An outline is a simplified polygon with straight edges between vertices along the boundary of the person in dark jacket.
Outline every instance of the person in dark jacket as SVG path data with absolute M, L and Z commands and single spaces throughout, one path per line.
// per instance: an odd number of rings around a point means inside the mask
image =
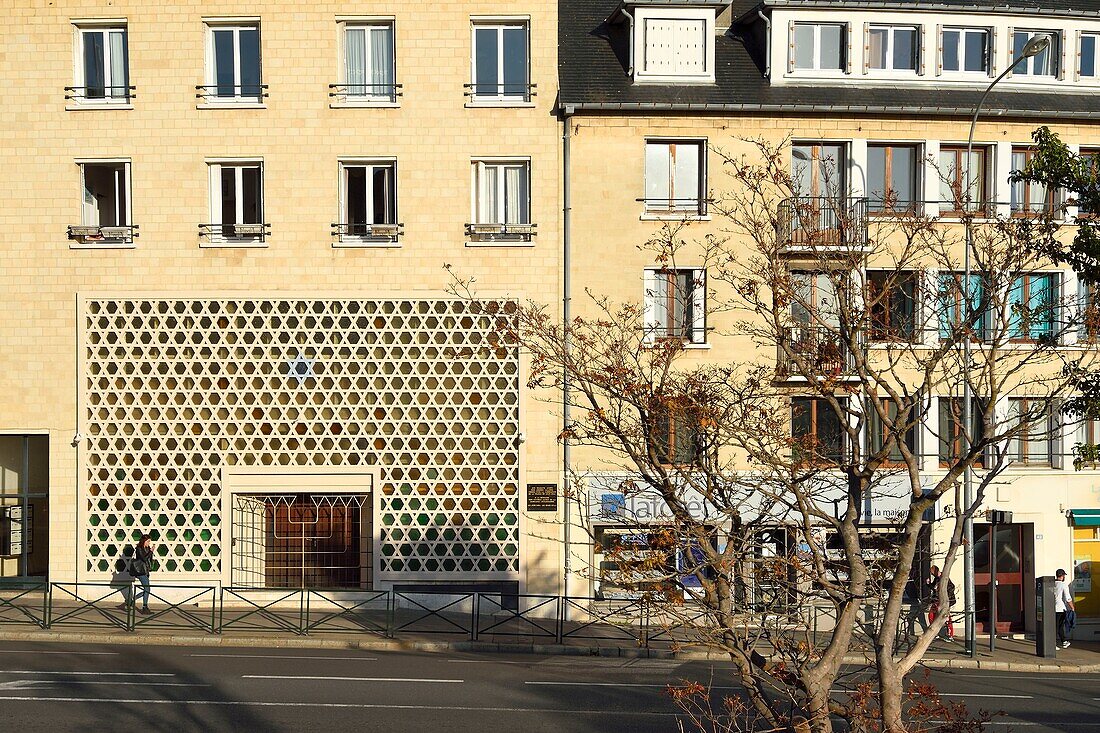
M 153 547 L 150 535 L 143 534 L 136 546 L 130 564 L 130 573 L 142 586 L 141 594 L 142 606 L 138 611 L 143 614 L 151 613 L 148 607 L 150 592 L 150 574 L 155 553 Z

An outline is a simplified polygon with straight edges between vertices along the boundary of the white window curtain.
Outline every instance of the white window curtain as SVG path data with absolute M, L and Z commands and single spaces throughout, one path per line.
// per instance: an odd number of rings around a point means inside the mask
M 346 81 L 348 85 L 347 94 L 356 96 L 367 94 L 366 81 L 366 30 L 362 28 L 347 28 L 345 35 Z
M 510 166 L 505 169 L 505 203 L 504 222 L 510 224 L 528 224 L 527 209 L 527 198 L 526 171 L 524 167 L 516 166 Z
M 128 97 L 127 51 L 125 30 L 116 30 L 109 33 L 110 77 L 109 83 L 110 87 L 108 96 L 117 97 Z
M 371 86 L 370 90 L 373 95 L 390 97 L 393 93 L 393 48 L 392 27 L 376 27 L 370 29 L 371 51 Z

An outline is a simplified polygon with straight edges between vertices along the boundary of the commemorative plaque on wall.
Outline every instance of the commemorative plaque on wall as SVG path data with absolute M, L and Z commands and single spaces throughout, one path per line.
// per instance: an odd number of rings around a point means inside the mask
M 528 512 L 553 512 L 557 511 L 557 488 L 556 484 L 527 484 L 527 500 L 526 507 Z

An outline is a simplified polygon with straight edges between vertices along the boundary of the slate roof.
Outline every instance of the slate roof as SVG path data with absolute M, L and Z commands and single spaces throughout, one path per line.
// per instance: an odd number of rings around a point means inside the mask
M 771 85 L 735 28 L 716 39 L 716 84 L 701 85 L 634 85 L 626 74 L 629 43 L 627 23 L 609 24 L 608 19 L 621 5 L 620 0 L 559 0 L 559 100 L 561 107 L 582 110 L 741 113 L 807 113 L 969 116 L 980 93 L 976 89 L 936 88 L 884 83 L 880 85 Z M 1005 115 L 1020 118 L 1065 119 L 1100 118 L 1100 95 L 1093 91 L 1010 91 L 993 92 L 983 108 L 983 118 Z M 1041 0 L 1044 8 L 1071 6 L 1080 13 L 1088 7 L 1100 11 L 1100 0 Z M 921 8 L 948 5 L 962 9 L 978 5 L 960 0 L 938 0 L 933 3 L 919 3 Z M 820 0 L 779 0 L 772 4 L 803 5 L 837 5 Z M 760 5 L 754 2 L 733 2 L 734 18 Z M 1013 0 L 1013 8 L 1039 7 L 1039 0 Z M 918 5 L 914 3 L 860 2 L 860 6 Z

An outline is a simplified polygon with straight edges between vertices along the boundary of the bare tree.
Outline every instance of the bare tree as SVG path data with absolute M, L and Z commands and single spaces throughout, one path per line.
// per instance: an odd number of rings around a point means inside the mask
M 537 302 L 521 308 L 506 328 L 531 357 L 530 386 L 544 389 L 549 401 L 567 400 L 575 418 L 560 437 L 581 449 L 590 465 L 576 469 L 572 495 L 584 517 L 609 485 L 623 498 L 606 510 L 620 526 L 635 530 L 632 544 L 592 537 L 606 561 L 599 581 L 642 595 L 669 627 L 728 653 L 745 694 L 729 708 L 738 729 L 831 731 L 838 717 L 855 729 L 909 731 L 920 726 L 906 710 L 906 678 L 918 666 L 953 611 L 960 611 L 947 583 L 939 583 L 932 601 L 941 611 L 926 629 L 909 637 L 904 621 L 925 613 L 912 589 L 920 584 L 918 554 L 922 536 L 933 535 L 930 548 L 948 578 L 964 541 L 964 524 L 1009 464 L 1027 458 L 1024 447 L 1057 429 L 1058 406 L 1091 353 L 1063 345 L 1075 328 L 1076 303 L 1045 286 L 1043 258 L 1028 245 L 1051 234 L 1051 216 L 1001 217 L 984 201 L 969 207 L 960 191 L 943 206 L 952 219 L 929 214 L 925 203 L 898 201 L 887 191 L 869 216 L 866 201 L 845 198 L 829 178 L 830 161 L 814 161 L 814 196 L 800 190 L 807 181 L 788 172 L 789 145 L 750 140 L 750 153 L 722 158 L 729 185 L 708 203 L 722 231 L 697 238 L 694 222 L 668 223 L 644 246 L 658 268 L 645 302 L 619 303 L 590 291 L 586 313 L 563 325 Z M 875 680 L 844 697 L 834 693 L 855 653 Z M 715 347 L 737 359 L 702 359 L 690 348 L 704 319 Z M 890 532 L 868 527 L 866 508 L 893 496 Z M 973 231 L 971 279 L 960 274 L 966 225 Z M 961 480 L 973 468 L 974 502 L 964 503 Z M 964 384 L 975 397 L 969 425 L 962 418 Z M 705 264 L 705 278 L 676 266 L 687 259 Z M 656 501 L 660 522 L 638 511 Z M 706 319 L 696 312 L 706 288 Z

